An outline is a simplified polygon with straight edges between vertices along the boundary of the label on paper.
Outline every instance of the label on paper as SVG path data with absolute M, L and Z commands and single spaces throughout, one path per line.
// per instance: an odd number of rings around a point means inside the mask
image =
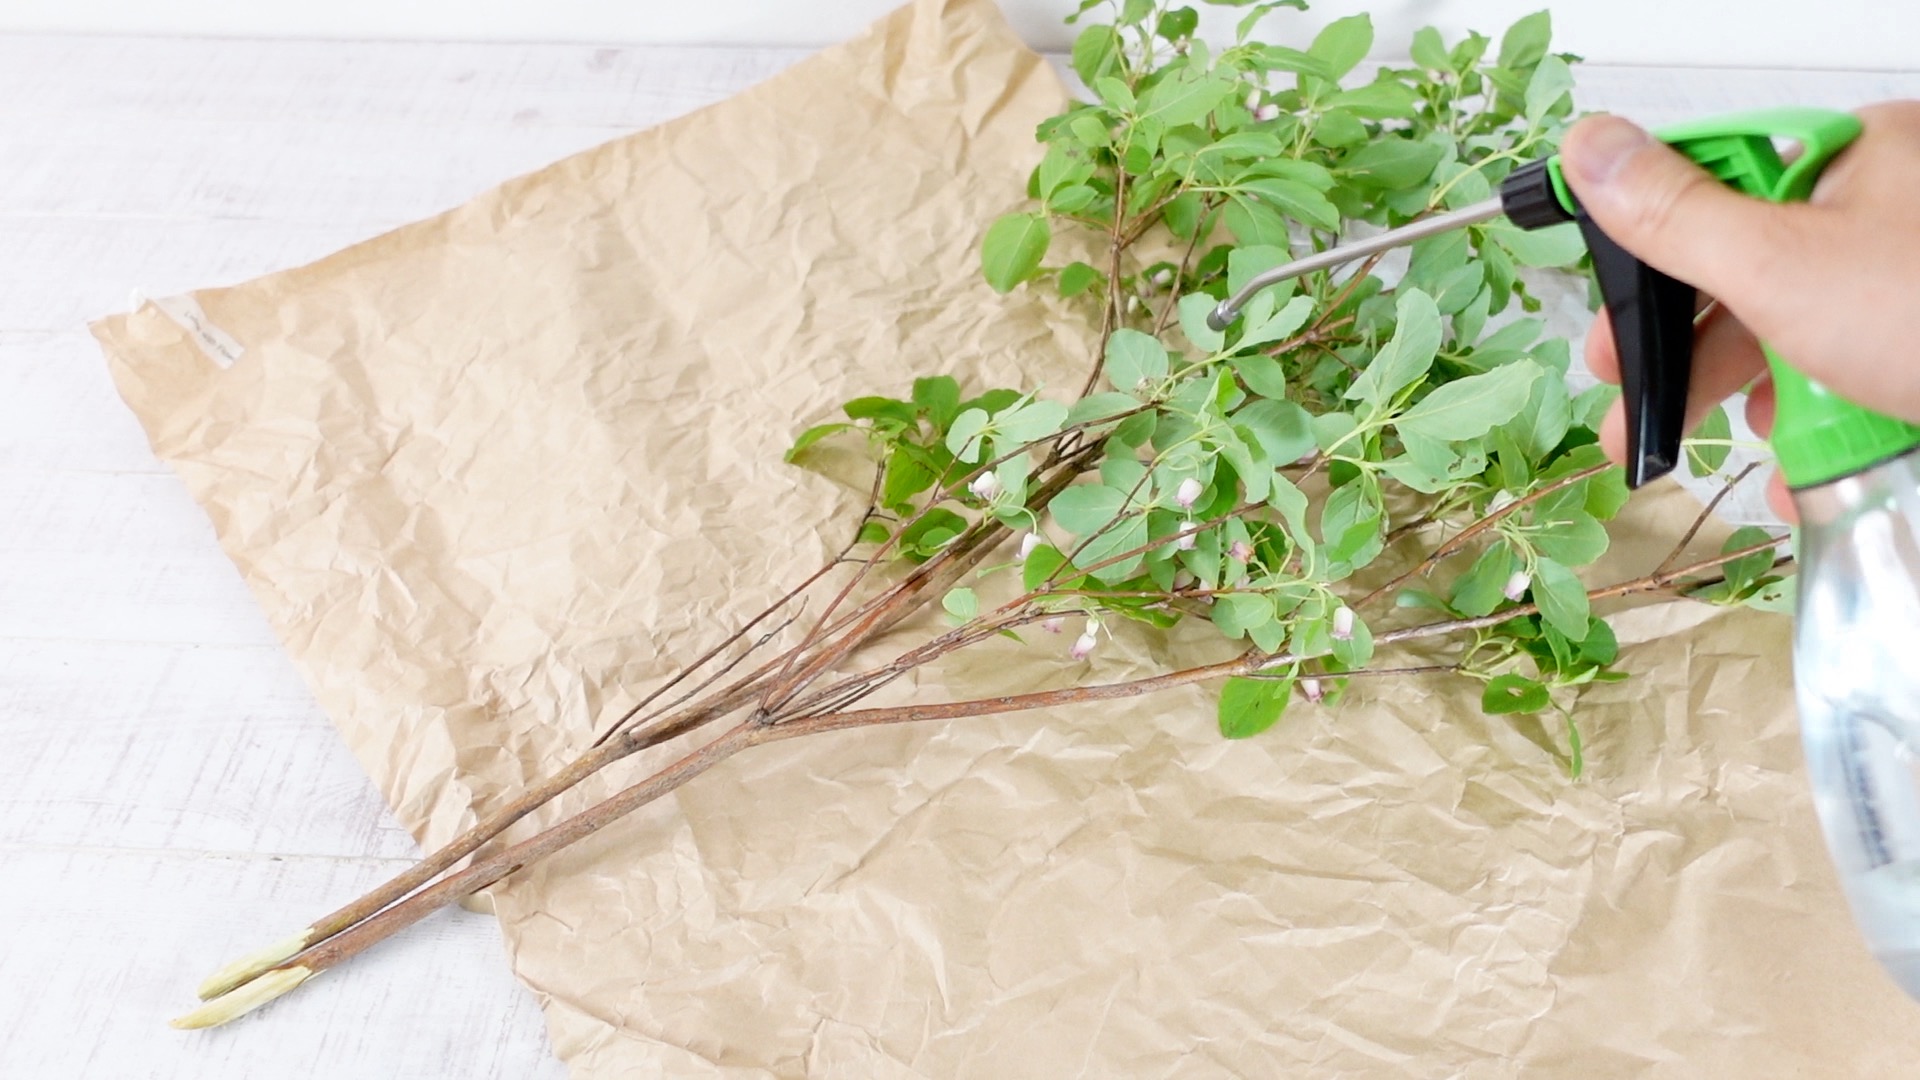
M 152 303 L 184 330 L 207 356 L 223 369 L 228 369 L 243 355 L 244 349 L 236 339 L 211 322 L 196 301 L 189 294 L 152 299 Z

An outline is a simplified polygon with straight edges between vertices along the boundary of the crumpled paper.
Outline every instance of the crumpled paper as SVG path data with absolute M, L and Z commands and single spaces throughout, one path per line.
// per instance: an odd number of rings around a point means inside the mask
M 1568 781 L 1558 725 L 1481 716 L 1475 684 L 1436 678 L 1359 681 L 1338 710 L 1296 705 L 1276 731 L 1240 744 L 1216 736 L 1210 687 L 1055 712 L 845 733 L 758 748 L 489 893 L 519 976 L 542 997 L 555 1046 L 577 1077 L 1545 1076 L 1906 1076 L 1920 1052 L 1909 1004 L 1879 975 L 1847 920 L 1805 793 L 1790 694 L 1785 618 L 1658 602 L 1617 615 L 1630 681 L 1582 693 L 1588 776 Z M 1035 124 L 1062 104 L 1062 87 L 985 0 L 924 0 L 730 101 L 558 163 L 449 212 L 283 274 L 152 305 L 95 325 L 121 392 L 200 503 L 314 692 L 398 815 L 427 846 L 447 839 L 508 792 L 570 759 L 616 714 L 821 562 L 864 493 L 780 462 L 792 434 L 858 392 L 901 392 L 915 373 L 1077 387 L 1092 340 L 1085 313 L 1038 290 L 997 298 L 979 281 L 976 243 L 987 221 L 1021 202 Z M 993 643 L 889 692 L 924 699 L 1125 678 L 1206 654 L 1204 632 L 1157 640 L 1127 628 L 1088 665 L 1067 661 L 1064 637 Z M 1646 571 L 1695 510 L 1672 488 L 1638 497 L 1595 581 Z M 664 760 L 657 754 L 616 768 L 510 835 L 558 819 Z

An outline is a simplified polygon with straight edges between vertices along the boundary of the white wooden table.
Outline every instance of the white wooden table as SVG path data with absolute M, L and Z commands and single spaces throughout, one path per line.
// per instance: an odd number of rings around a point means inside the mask
M 132 288 L 157 297 L 280 269 L 456 204 L 508 176 L 718 99 L 798 59 L 798 51 L 0 37 L 0 868 L 0 1078 L 558 1078 L 534 999 L 511 979 L 491 920 L 462 913 L 440 916 L 261 1016 L 218 1032 L 181 1034 L 163 1026 L 213 964 L 292 929 L 401 868 L 415 852 L 297 679 L 186 490 L 155 460 L 112 388 L 84 320 L 125 306 Z M 1768 103 L 1852 104 L 1920 92 L 1920 75 L 1588 68 L 1585 100 L 1651 120 Z

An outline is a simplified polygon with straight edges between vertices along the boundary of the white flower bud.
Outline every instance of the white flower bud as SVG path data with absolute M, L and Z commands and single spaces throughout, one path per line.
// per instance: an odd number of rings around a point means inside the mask
M 1129 295 L 1127 299 L 1126 309 L 1129 314 L 1137 314 L 1141 309 L 1142 305 L 1140 299 L 1137 295 Z
M 968 486 L 970 492 L 983 501 L 991 502 L 1001 492 L 1001 486 L 996 474 L 991 471 L 980 475 L 970 482 Z
M 1325 695 L 1324 689 L 1319 679 L 1314 677 L 1308 677 L 1301 680 L 1300 686 L 1305 697 L 1312 703 L 1318 703 L 1322 701 Z
M 1173 582 L 1174 591 L 1183 591 L 1191 588 L 1197 579 L 1191 572 L 1183 569 L 1176 572 Z
M 1181 532 L 1176 539 L 1176 549 L 1184 551 L 1188 551 L 1196 549 L 1198 529 L 1191 526 Z
M 1490 514 L 1499 512 L 1516 501 L 1517 497 L 1513 492 L 1504 489 L 1497 492 L 1489 502 L 1487 512 Z
M 1249 92 L 1245 102 L 1246 106 L 1250 111 L 1259 108 L 1262 94 L 1260 90 L 1256 89 Z
M 1228 553 L 1230 557 L 1243 563 L 1249 563 L 1253 560 L 1255 552 L 1251 544 L 1244 540 L 1237 540 L 1230 545 Z
M 1203 493 L 1204 487 L 1196 478 L 1188 477 L 1179 484 L 1174 495 L 1174 502 L 1183 510 L 1192 508 Z
M 1091 654 L 1097 644 L 1097 637 L 1091 628 L 1081 634 L 1073 644 L 1070 650 L 1070 657 L 1075 660 L 1082 660 Z
M 1516 601 L 1520 600 L 1530 587 L 1531 577 L 1526 571 L 1520 570 L 1510 575 L 1503 588 L 1503 593 L 1508 600 Z
M 1330 634 L 1336 640 L 1350 640 L 1353 635 L 1355 616 L 1351 608 L 1343 605 L 1333 614 Z
M 1036 532 L 1024 532 L 1017 548 L 1016 561 L 1023 561 L 1031 555 L 1034 550 L 1042 544 L 1042 538 Z

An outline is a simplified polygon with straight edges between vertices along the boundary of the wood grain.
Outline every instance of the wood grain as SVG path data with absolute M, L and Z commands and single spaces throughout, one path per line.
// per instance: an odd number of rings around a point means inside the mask
M 511 979 L 491 920 L 466 913 L 440 917 L 236 1029 L 183 1036 L 162 1026 L 213 964 L 289 930 L 394 872 L 414 851 L 315 706 L 186 491 L 154 457 L 112 388 L 83 321 L 123 306 L 134 287 L 157 296 L 276 271 L 457 203 L 495 183 L 601 141 L 716 101 L 804 56 L 797 50 L 236 41 L 25 36 L 0 44 L 0 446 L 0 850 L 9 882 L 0 892 L 0 1076 L 224 1080 L 245 1077 L 558 1077 L 533 997 Z M 1595 68 L 1582 74 L 1588 101 L 1652 120 L 1780 101 L 1846 105 L 1920 92 L 1920 75 Z

